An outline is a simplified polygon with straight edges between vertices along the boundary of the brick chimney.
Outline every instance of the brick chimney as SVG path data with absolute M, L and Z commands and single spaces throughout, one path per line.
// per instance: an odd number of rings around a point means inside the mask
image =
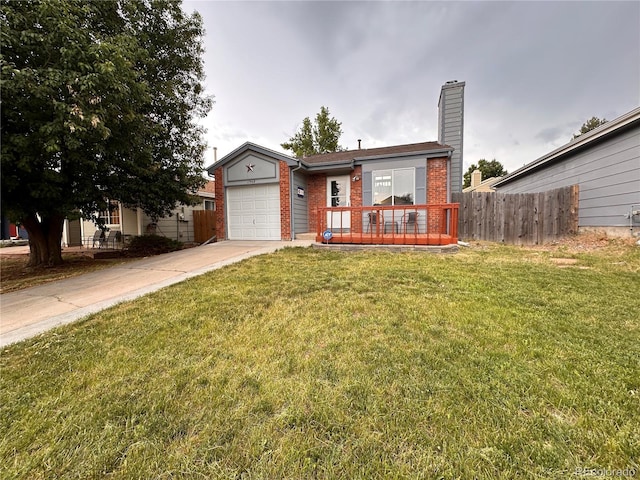
M 449 173 L 449 185 L 451 193 L 462 191 L 463 163 L 463 138 L 464 116 L 464 92 L 465 82 L 460 82 L 455 80 L 447 82 L 442 86 L 438 106 L 438 143 L 449 145 L 454 148 L 452 155 Z

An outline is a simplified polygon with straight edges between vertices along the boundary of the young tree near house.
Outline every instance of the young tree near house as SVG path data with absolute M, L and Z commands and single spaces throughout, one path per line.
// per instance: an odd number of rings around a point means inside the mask
M 577 133 L 573 135 L 572 140 L 573 140 L 586 133 L 602 125 L 608 121 L 606 118 L 600 119 L 595 116 L 585 122 Z
M 322 106 L 320 112 L 316 115 L 313 125 L 308 116 L 304 119 L 302 125 L 296 134 L 286 142 L 281 144 L 283 149 L 290 150 L 298 157 L 308 156 L 318 154 L 334 152 L 342 150 L 342 148 L 339 144 L 339 138 L 342 133 L 341 127 L 341 123 L 334 118 L 330 117 L 329 108 Z
M 202 23 L 199 14 L 185 15 L 178 0 L 150 1 L 107 0 L 92 2 L 65 0 L 2 1 L 0 23 L 2 31 L 0 56 L 2 97 L 1 198 L 4 211 L 15 221 L 22 223 L 29 234 L 31 266 L 61 264 L 61 238 L 64 219 L 82 212 L 100 224 L 97 212 L 107 210 L 109 200 L 116 200 L 128 207 L 139 207 L 152 217 L 166 216 L 177 204 L 192 202 L 192 195 L 205 181 L 201 174 L 204 149 L 203 130 L 194 123 L 211 109 L 212 100 L 203 94 Z
M 484 159 L 480 159 L 477 165 L 473 164 L 471 165 L 463 176 L 463 188 L 468 188 L 471 184 L 471 176 L 474 170 L 480 170 L 482 174 L 483 179 L 494 177 L 507 175 L 508 172 L 504 169 L 503 165 L 495 159 L 488 161 Z

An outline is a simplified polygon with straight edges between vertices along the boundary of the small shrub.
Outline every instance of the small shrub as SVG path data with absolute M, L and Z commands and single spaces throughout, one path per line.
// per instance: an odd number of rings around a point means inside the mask
M 125 249 L 125 256 L 134 257 L 153 256 L 182 249 L 182 242 L 158 235 L 143 235 L 134 237 Z

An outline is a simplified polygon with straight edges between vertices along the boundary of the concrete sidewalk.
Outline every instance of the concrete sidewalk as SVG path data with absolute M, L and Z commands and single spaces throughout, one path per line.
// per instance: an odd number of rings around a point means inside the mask
M 29 338 L 57 326 L 69 323 L 121 302 L 130 300 L 184 280 L 256 255 L 270 253 L 282 248 L 297 246 L 310 246 L 313 241 L 297 240 L 293 241 L 225 241 L 130 262 L 110 268 L 18 291 L 0 295 L 0 347 Z

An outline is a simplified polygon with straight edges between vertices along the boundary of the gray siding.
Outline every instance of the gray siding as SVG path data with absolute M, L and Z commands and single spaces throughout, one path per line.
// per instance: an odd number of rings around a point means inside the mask
M 462 192 L 463 146 L 464 114 L 464 81 L 459 83 L 445 84 L 442 88 L 439 104 L 438 123 L 438 142 L 455 148 L 452 154 L 450 169 L 450 193 Z
M 539 192 L 575 184 L 579 184 L 579 227 L 617 227 L 629 225 L 629 220 L 626 216 L 633 205 L 640 205 L 640 124 L 633 128 L 607 139 L 584 150 L 571 155 L 555 163 L 498 187 L 498 191 L 505 193 L 518 193 Z
M 372 182 L 372 170 L 363 170 L 362 180 L 363 184 L 363 193 L 362 206 L 371 206 L 373 203 L 373 195 L 372 191 L 373 187 Z
M 158 218 L 157 225 L 156 234 L 175 240 L 183 242 L 192 242 L 194 239 L 193 223 L 192 218 L 185 217 L 186 221 L 179 221 L 177 214 L 173 214 L 169 217 Z
M 415 196 L 416 204 L 427 204 L 427 170 L 426 166 L 420 166 L 415 168 Z
M 293 210 L 294 234 L 304 233 L 312 231 L 308 223 L 308 198 L 309 192 L 307 186 L 307 181 L 306 177 L 298 171 L 293 173 L 293 184 L 291 193 L 293 200 Z M 302 187 L 305 192 L 304 198 L 300 198 L 297 193 L 298 191 L 298 187 Z

